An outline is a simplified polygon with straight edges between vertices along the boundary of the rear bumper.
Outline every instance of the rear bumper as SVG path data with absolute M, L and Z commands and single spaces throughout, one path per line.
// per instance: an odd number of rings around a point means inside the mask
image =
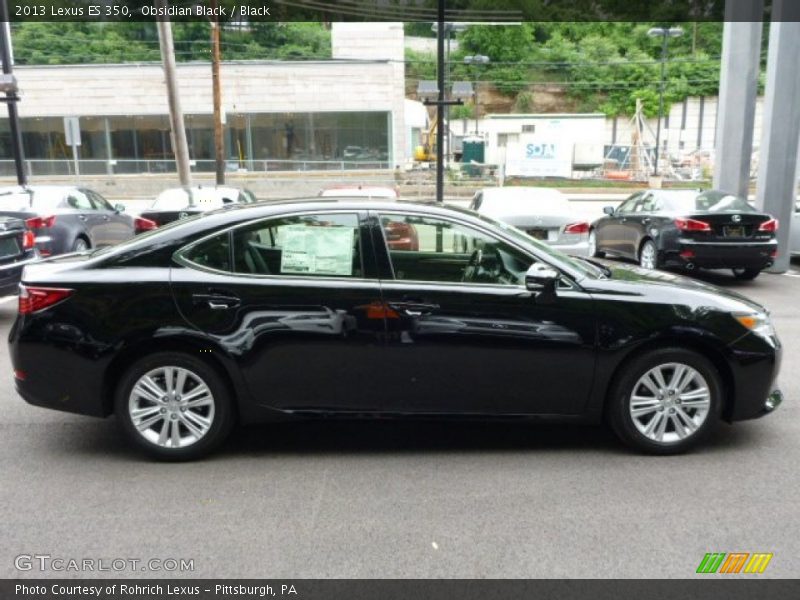
M 588 240 L 576 243 L 567 243 L 563 244 L 556 242 L 546 242 L 552 247 L 564 253 L 579 256 L 588 256 Z
M 769 267 L 773 264 L 778 245 L 776 240 L 765 242 L 720 243 L 706 242 L 698 242 L 688 239 L 678 239 L 677 244 L 677 249 L 669 251 L 664 256 L 665 264 L 669 266 L 683 266 L 692 265 L 697 267 L 713 269 L 718 268 L 739 268 L 762 269 Z

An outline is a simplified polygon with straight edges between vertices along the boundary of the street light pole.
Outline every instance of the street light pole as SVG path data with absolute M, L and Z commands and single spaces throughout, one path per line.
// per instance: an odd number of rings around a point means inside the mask
M 470 65 L 485 65 L 491 62 L 491 60 L 488 56 L 482 55 L 470 55 L 463 58 L 464 63 Z M 479 80 L 480 75 L 476 75 L 475 81 L 474 98 L 475 122 L 475 135 L 477 136 L 479 132 L 479 122 L 478 118 L 479 106 L 478 102 Z
M 683 29 L 675 27 L 676 28 L 652 28 L 648 31 L 648 35 L 652 37 L 662 37 L 661 65 L 661 69 L 659 91 L 659 107 L 656 134 L 656 138 L 653 176 L 658 176 L 658 170 L 660 147 L 661 121 L 663 117 L 666 68 L 668 45 L 668 37 L 680 37 L 683 33 Z
M 437 164 L 436 169 L 436 199 L 437 203 L 443 203 L 443 188 L 444 166 L 443 145 L 442 140 L 444 124 L 444 120 L 443 115 L 445 103 L 444 43 L 445 27 L 445 0 L 438 0 L 437 21 L 437 83 L 438 87 L 437 106 L 437 137 L 436 160 Z
M 24 168 L 24 158 L 22 141 L 16 102 L 20 99 L 16 92 L 16 84 L 12 73 L 10 41 L 10 24 L 8 20 L 8 10 L 6 0 L 0 0 L 0 9 L 2 20 L 0 24 L 0 60 L 2 60 L 2 73 L 9 81 L 9 88 L 6 92 L 6 96 L 4 100 L 7 104 L 9 119 L 9 129 L 14 157 L 17 181 L 20 186 L 26 185 L 27 177 Z

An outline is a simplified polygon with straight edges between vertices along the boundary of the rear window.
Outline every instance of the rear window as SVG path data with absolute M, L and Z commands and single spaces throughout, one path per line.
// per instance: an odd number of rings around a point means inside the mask
M 692 192 L 684 192 L 665 194 L 658 200 L 665 211 L 688 213 L 697 212 L 723 213 L 732 212 L 738 213 L 747 212 L 757 212 L 743 197 L 716 191 L 708 191 L 700 193 Z

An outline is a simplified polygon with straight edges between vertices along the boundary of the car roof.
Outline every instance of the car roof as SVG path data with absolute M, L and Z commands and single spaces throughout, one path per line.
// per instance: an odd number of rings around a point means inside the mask
M 557 189 L 546 187 L 516 186 L 507 186 L 503 187 L 488 187 L 480 190 L 483 194 L 485 199 L 501 199 L 538 195 L 544 195 L 554 197 L 564 197 L 563 193 Z
M 37 185 L 13 186 L 6 186 L 0 187 L 0 194 L 21 194 L 39 191 L 59 191 L 63 192 L 72 191 L 79 189 L 86 189 L 81 187 L 72 185 L 45 185 L 35 184 Z

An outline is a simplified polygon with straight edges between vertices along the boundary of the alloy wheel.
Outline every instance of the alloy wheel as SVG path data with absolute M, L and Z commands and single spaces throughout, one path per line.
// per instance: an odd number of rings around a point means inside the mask
M 650 440 L 665 444 L 669 444 L 679 442 L 695 434 L 707 418 L 711 405 L 711 392 L 707 381 L 697 370 L 688 365 L 680 363 L 665 363 L 648 370 L 635 384 L 629 400 L 629 410 L 632 421 L 639 432 Z
M 151 370 L 140 377 L 133 386 L 128 399 L 128 409 L 131 422 L 138 433 L 149 442 L 162 448 L 183 448 L 196 443 L 206 435 L 214 422 L 215 410 L 215 400 L 210 388 L 200 376 L 188 369 L 175 366 L 165 366 Z

